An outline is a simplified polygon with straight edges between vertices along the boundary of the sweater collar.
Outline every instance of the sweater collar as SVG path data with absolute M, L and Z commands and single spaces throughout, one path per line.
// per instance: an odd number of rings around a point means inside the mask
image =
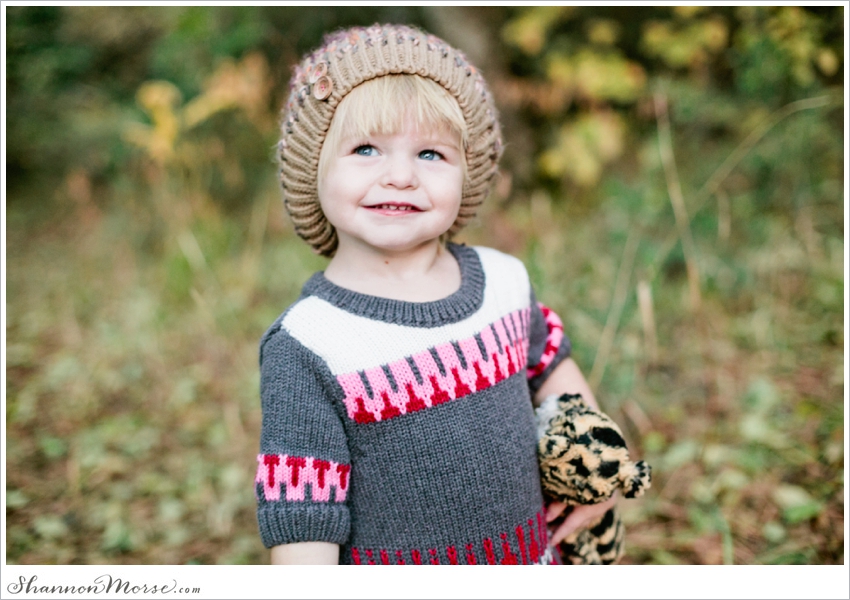
M 410 302 L 379 297 L 357 292 L 338 286 L 327 279 L 322 271 L 315 273 L 304 286 L 302 297 L 316 296 L 347 312 L 375 320 L 409 326 L 426 327 L 435 327 L 461 321 L 471 315 L 482 306 L 485 281 L 485 275 L 477 252 L 468 246 L 449 243 L 446 247 L 458 262 L 461 274 L 461 286 L 456 292 L 443 299 L 427 302 Z

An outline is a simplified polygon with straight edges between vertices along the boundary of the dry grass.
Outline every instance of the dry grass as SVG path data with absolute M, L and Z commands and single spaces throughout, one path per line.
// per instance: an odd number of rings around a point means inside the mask
M 142 252 L 147 222 L 122 209 L 102 212 L 88 205 L 57 204 L 59 213 L 49 218 L 30 215 L 18 202 L 9 210 L 7 345 L 7 553 L 11 563 L 260 563 L 268 560 L 256 533 L 251 483 L 260 419 L 257 392 L 256 342 L 266 325 L 296 297 L 302 283 L 321 263 L 289 232 L 272 189 L 254 212 L 227 218 L 212 209 L 182 230 L 165 234 L 157 250 Z M 632 241 L 623 241 L 623 207 L 612 201 L 580 220 L 538 198 L 536 207 L 488 208 L 487 227 L 472 228 L 465 239 L 513 251 L 526 260 L 542 299 L 561 312 L 576 348 L 576 358 L 588 373 L 603 334 L 612 339 L 597 391 L 604 408 L 623 424 L 634 452 L 654 465 L 654 485 L 645 499 L 623 503 L 629 530 L 627 563 L 843 563 L 843 328 L 841 323 L 843 243 L 835 238 L 820 239 L 813 260 L 791 230 L 777 226 L 766 244 L 714 255 L 703 239 L 700 269 L 707 284 L 699 310 L 689 308 L 687 279 L 681 271 L 660 271 L 653 280 L 645 275 L 657 245 L 640 231 Z M 646 309 L 638 307 L 637 272 L 652 290 L 654 341 L 647 337 Z M 731 268 L 744 283 L 727 291 L 716 287 Z M 632 266 L 624 274 L 620 266 L 624 244 L 634 244 Z M 264 223 L 263 233 L 249 245 L 252 221 Z

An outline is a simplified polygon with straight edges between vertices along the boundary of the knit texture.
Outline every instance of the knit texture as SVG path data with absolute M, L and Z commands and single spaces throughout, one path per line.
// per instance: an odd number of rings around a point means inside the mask
M 491 249 L 447 245 L 461 267 L 461 287 L 455 294 L 436 302 L 415 303 L 379 298 L 341 289 L 318 272 L 306 284 L 299 300 L 277 319 L 261 340 L 260 353 L 263 423 L 255 482 L 261 538 L 266 546 L 305 541 L 326 541 L 341 544 L 340 562 L 360 564 L 479 564 L 551 562 L 536 452 L 537 438 L 531 395 L 571 350 L 557 315 L 535 301 L 525 269 L 518 260 Z
M 390 74 L 417 74 L 431 79 L 441 85 L 456 98 L 467 123 L 469 144 L 466 152 L 467 178 L 463 188 L 460 211 L 448 234 L 450 238 L 475 216 L 476 210 L 486 197 L 502 151 L 501 133 L 494 101 L 484 79 L 463 53 L 437 37 L 407 26 L 377 24 L 367 28 L 357 27 L 327 35 L 322 46 L 306 56 L 295 68 L 289 86 L 289 97 L 284 107 L 279 146 L 280 174 L 285 206 L 293 222 L 296 232 L 321 255 L 332 256 L 337 246 L 337 233 L 321 211 L 317 191 L 318 162 L 322 146 L 338 103 L 355 87 L 365 81 Z

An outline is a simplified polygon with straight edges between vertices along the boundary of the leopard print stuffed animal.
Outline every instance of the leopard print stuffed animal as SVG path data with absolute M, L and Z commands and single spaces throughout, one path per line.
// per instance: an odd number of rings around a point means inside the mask
M 538 430 L 538 455 L 544 492 L 548 499 L 563 501 L 569 505 L 596 504 L 608 499 L 619 489 L 626 498 L 639 497 L 650 487 L 650 467 L 645 461 L 631 462 L 620 428 L 606 415 L 593 409 L 578 395 L 548 396 L 537 410 Z M 559 546 L 564 564 L 613 564 L 621 557 L 623 549 L 624 528 L 615 506 L 584 528 L 568 536 Z

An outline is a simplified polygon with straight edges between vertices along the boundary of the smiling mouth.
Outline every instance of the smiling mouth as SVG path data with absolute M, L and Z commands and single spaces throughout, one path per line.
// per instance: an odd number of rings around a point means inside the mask
M 420 212 L 420 210 L 414 206 L 410 205 L 382 204 L 367 207 L 368 209 L 377 210 L 382 210 L 398 212 Z

